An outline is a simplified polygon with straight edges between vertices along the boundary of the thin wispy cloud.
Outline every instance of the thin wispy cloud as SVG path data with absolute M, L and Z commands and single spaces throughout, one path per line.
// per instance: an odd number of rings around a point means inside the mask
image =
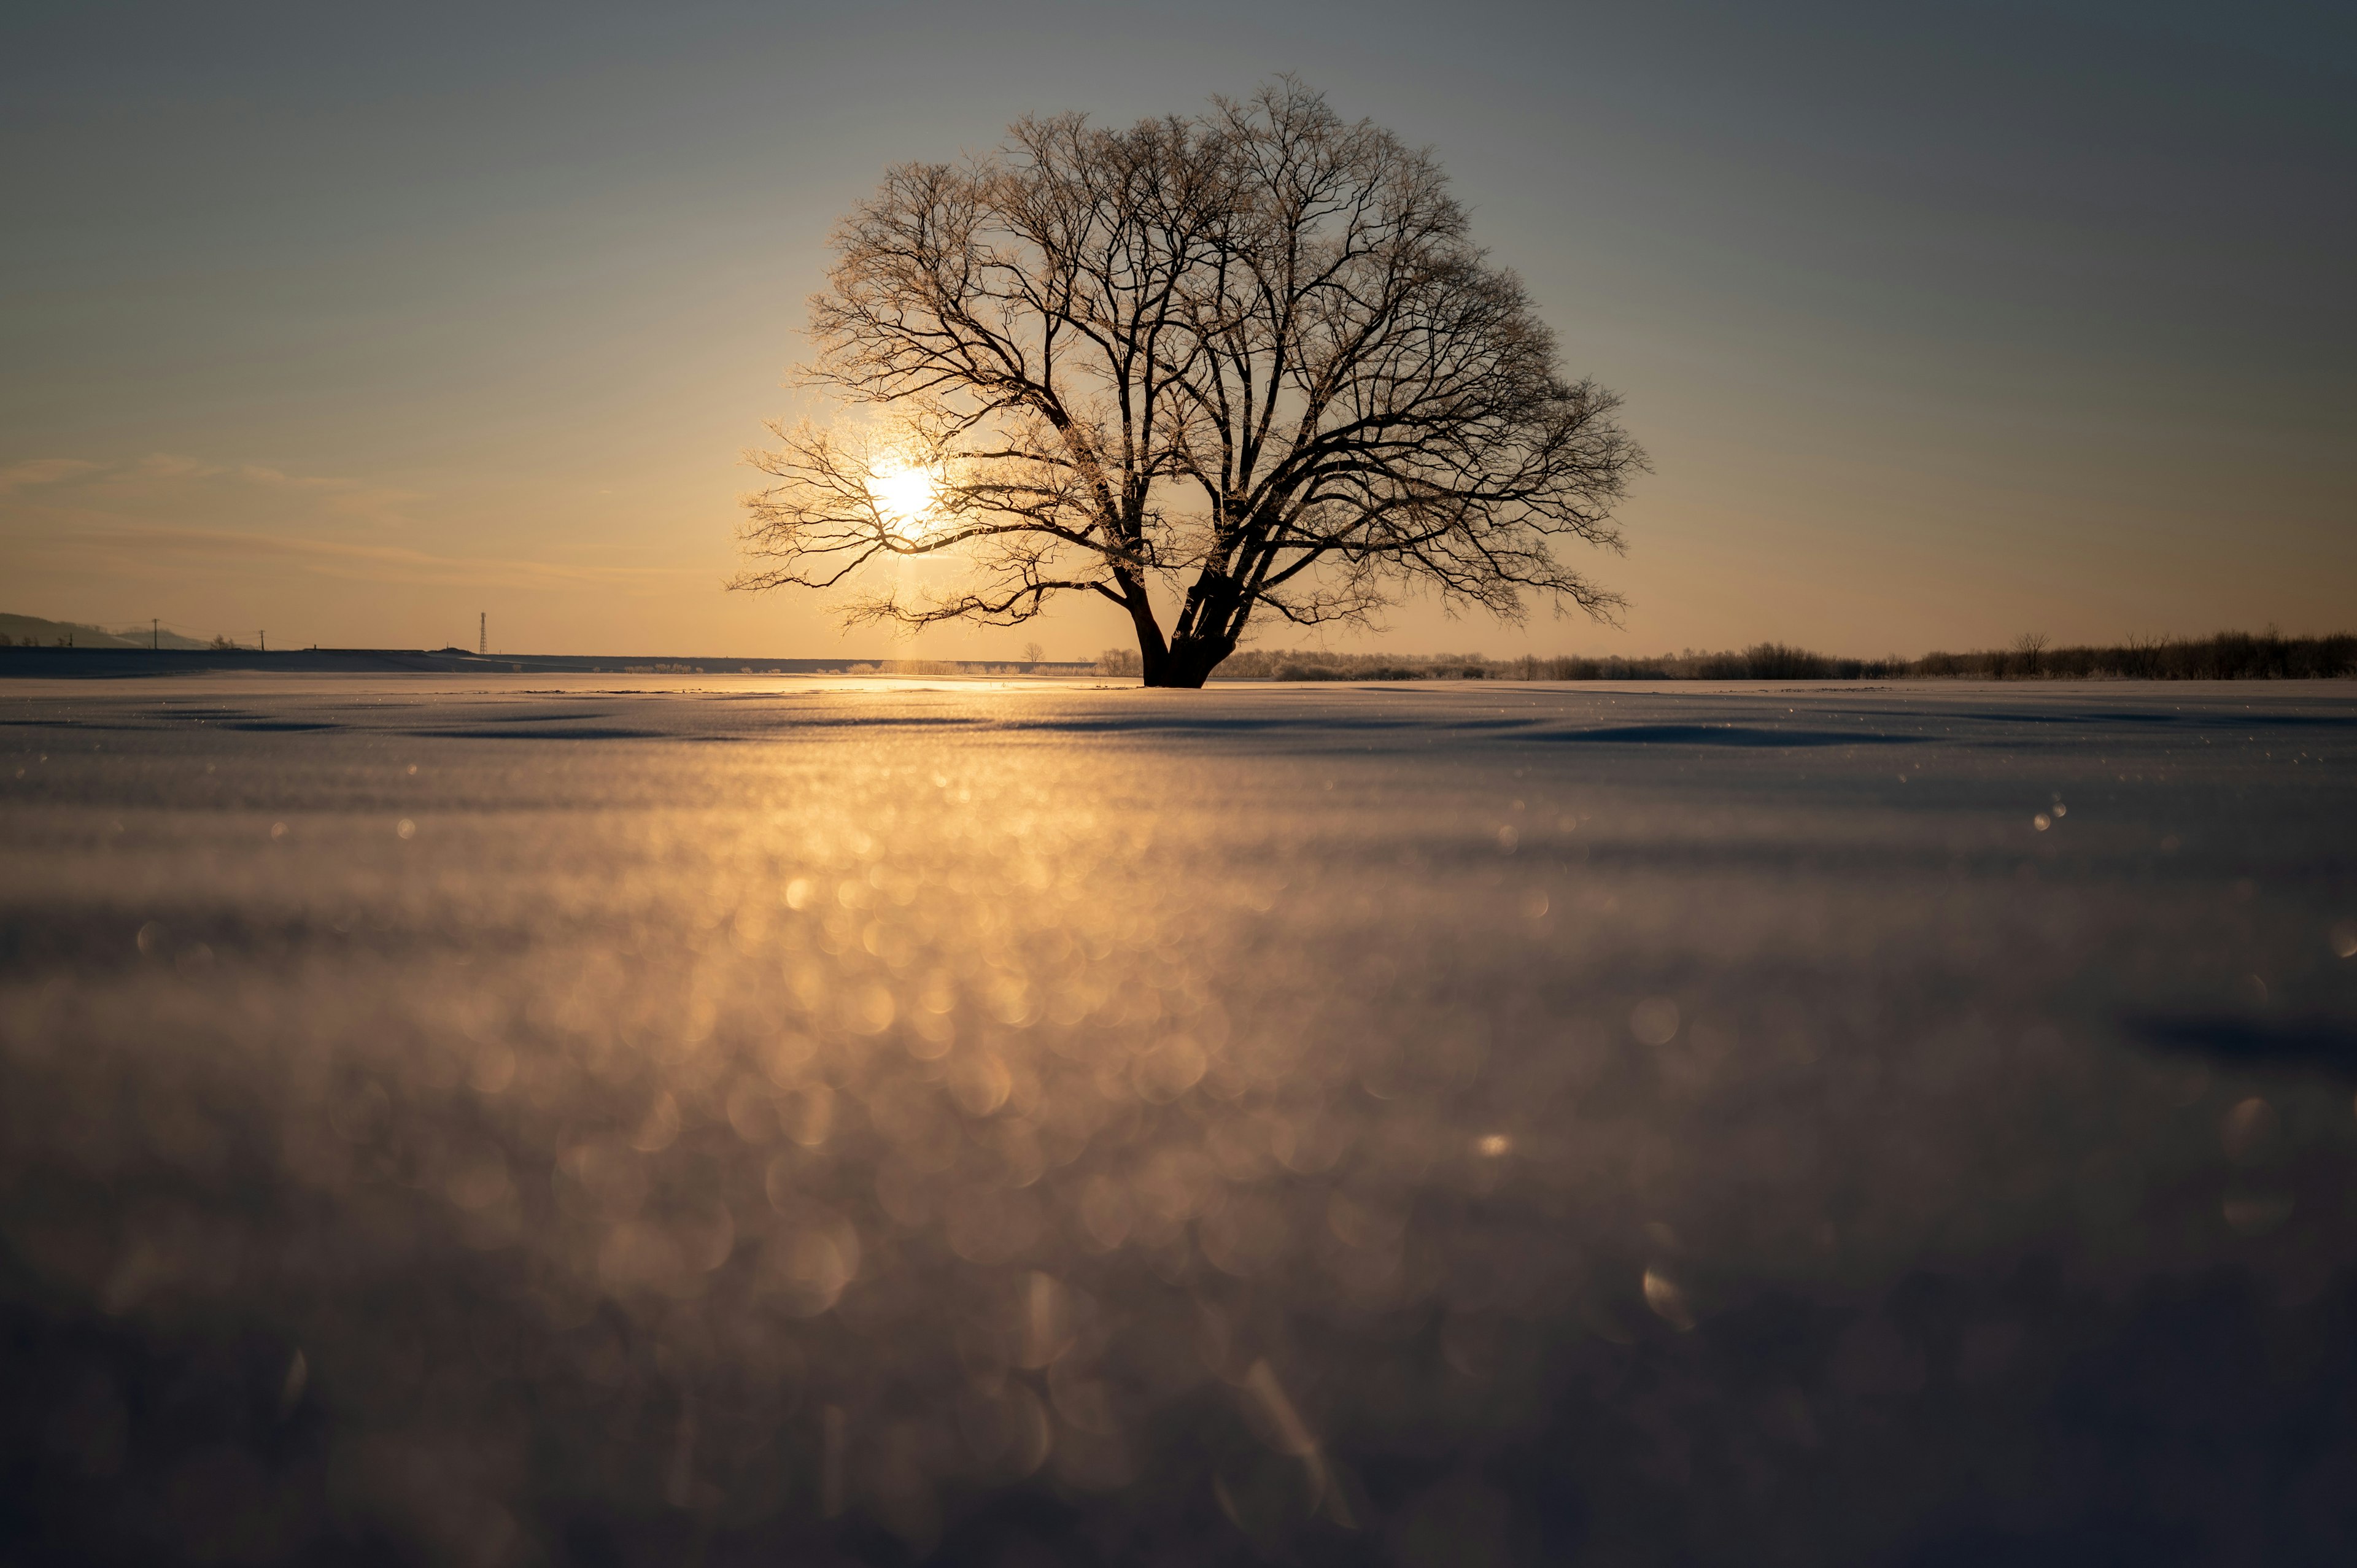
M 331 516 L 393 526 L 407 526 L 414 521 L 408 510 L 429 498 L 423 492 L 335 476 L 296 474 L 275 467 L 253 463 L 212 463 L 178 454 L 156 453 L 141 459 L 130 471 L 142 478 L 255 490 L 293 498 L 311 498 Z
M 412 514 L 426 494 L 340 477 L 304 474 L 262 464 L 217 462 L 182 454 L 157 453 L 116 464 L 66 457 L 29 459 L 0 470 L 0 523 L 23 564 L 141 578 L 239 572 L 270 561 L 317 576 L 388 585 L 526 589 L 649 589 L 711 576 L 708 570 L 673 566 L 578 564 L 440 552 L 404 542 L 423 526 Z
M 56 485 L 103 468 L 104 465 L 83 459 L 66 457 L 47 457 L 21 461 L 0 468 L 0 496 L 23 489 Z
M 143 504 L 187 505 L 191 490 L 201 489 L 221 492 L 246 490 L 311 499 L 331 514 L 361 521 L 404 526 L 412 521 L 402 510 L 428 499 L 425 493 L 343 477 L 299 474 L 263 464 L 210 462 L 183 454 L 154 453 L 134 461 L 105 462 L 76 457 L 44 457 L 23 460 L 0 470 L 0 496 L 40 489 L 44 503 L 64 504 L 76 498 L 97 502 L 109 501 L 135 508 Z
M 683 567 L 581 565 L 516 559 L 444 555 L 401 546 L 303 538 L 228 530 L 147 526 L 99 531 L 89 535 L 90 543 L 156 555 L 219 561 L 268 557 L 295 562 L 321 575 L 400 585 L 525 588 L 651 585 L 710 575 L 707 572 Z

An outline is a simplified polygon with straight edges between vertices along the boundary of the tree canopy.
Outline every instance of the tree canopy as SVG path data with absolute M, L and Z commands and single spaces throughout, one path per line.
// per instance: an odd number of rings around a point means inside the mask
M 1065 592 L 1102 595 L 1130 615 L 1146 684 L 1200 686 L 1262 610 L 1301 627 L 1366 621 L 1418 582 L 1451 604 L 1519 619 L 1529 594 L 1608 620 L 1622 601 L 1556 557 L 1565 542 L 1620 549 L 1612 510 L 1645 458 L 1618 421 L 1619 398 L 1587 380 L 1569 380 L 1520 279 L 1479 250 L 1434 158 L 1369 122 L 1344 123 L 1316 92 L 1289 77 L 1201 113 L 1109 129 L 1076 114 L 1018 121 L 1000 150 L 963 163 L 899 166 L 835 230 L 828 285 L 810 305 L 817 353 L 807 376 L 855 407 L 834 423 L 771 424 L 780 444 L 749 458 L 774 483 L 748 499 L 740 588 L 845 588 L 848 616 L 918 627 L 952 618 L 1017 625 Z

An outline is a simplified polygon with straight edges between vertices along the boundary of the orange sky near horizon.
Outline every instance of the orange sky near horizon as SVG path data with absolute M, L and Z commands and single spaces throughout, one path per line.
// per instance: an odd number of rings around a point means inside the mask
M 16 29 L 0 187 L 16 233 L 0 251 L 0 610 L 111 625 L 163 620 L 284 646 L 472 646 L 479 611 L 502 651 L 821 657 L 1085 657 L 1129 638 L 1113 607 L 1074 598 L 1029 628 L 842 632 L 823 597 L 727 594 L 745 465 L 765 418 L 813 410 L 785 385 L 830 223 L 892 163 L 987 145 L 1016 113 L 1080 107 L 1110 120 L 1182 112 L 1286 68 L 1440 155 L 1495 257 L 1524 274 L 1573 371 L 1616 389 L 1655 465 L 1621 513 L 1630 552 L 1577 563 L 1631 601 L 1620 628 L 1534 612 L 1518 627 L 1405 602 L 1379 629 L 1260 629 L 1262 646 L 1635 655 L 1777 639 L 1857 656 L 2001 645 L 2032 629 L 2066 643 L 2245 628 L 2321 633 L 2357 622 L 2357 308 L 2346 285 L 2357 134 L 2345 81 L 2272 12 L 2234 25 L 2104 4 L 1908 19 L 1845 5 L 1804 5 L 1771 27 L 1733 6 L 1690 5 L 1615 21 L 1480 5 L 1463 16 L 1289 5 L 1207 8 L 1199 38 L 1155 46 L 1160 12 L 1033 4 L 985 19 L 939 5 L 852 12 L 693 7 L 662 19 L 594 9 L 551 38 L 517 16 L 468 32 L 458 11 L 360 20 L 263 11 L 210 22 L 158 9 L 151 36 L 99 48 L 72 16 Z

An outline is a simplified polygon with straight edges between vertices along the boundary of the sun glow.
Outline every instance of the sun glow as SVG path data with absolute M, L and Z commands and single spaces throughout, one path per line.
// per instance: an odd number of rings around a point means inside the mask
M 881 518 L 896 531 L 914 536 L 928 532 L 935 522 L 934 510 L 939 498 L 939 484 L 933 473 L 919 465 L 894 458 L 871 468 L 868 478 L 868 492 Z

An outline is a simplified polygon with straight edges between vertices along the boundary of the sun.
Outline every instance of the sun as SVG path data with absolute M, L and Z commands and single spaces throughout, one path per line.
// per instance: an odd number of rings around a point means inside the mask
M 872 467 L 868 478 L 868 492 L 884 521 L 903 532 L 920 533 L 928 530 L 939 495 L 939 485 L 933 474 L 923 467 L 899 459 L 890 459 Z

